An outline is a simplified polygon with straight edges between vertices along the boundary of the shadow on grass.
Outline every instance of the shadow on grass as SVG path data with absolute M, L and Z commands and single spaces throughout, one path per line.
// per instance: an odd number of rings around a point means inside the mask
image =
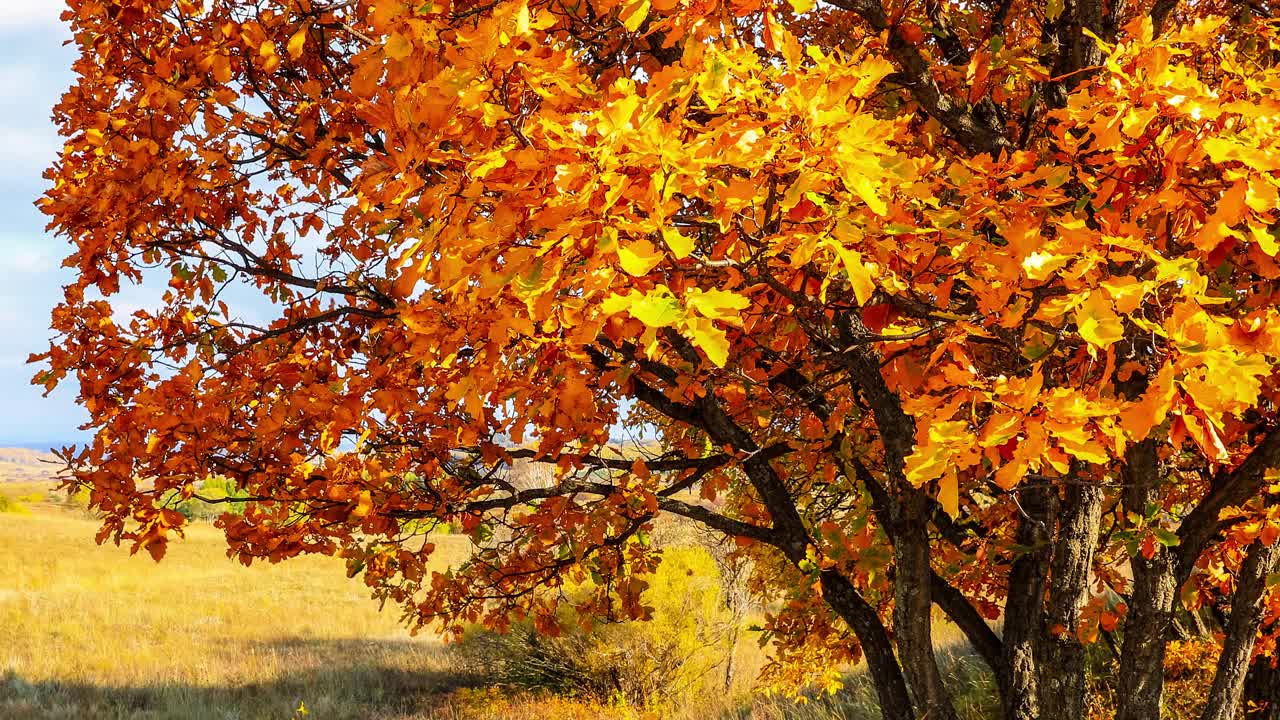
M 57 680 L 33 682 L 11 671 L 0 673 L 0 720 L 170 720 L 257 720 L 385 718 L 389 720 L 446 720 L 452 717 L 443 697 L 455 689 L 478 686 L 480 679 L 451 664 L 442 648 L 432 667 L 414 668 L 393 660 L 421 654 L 422 644 L 404 640 L 321 640 L 291 638 L 257 644 L 244 652 L 268 656 L 285 669 L 270 680 L 205 685 L 163 682 L 116 686 Z M 289 667 L 290 658 L 304 660 L 296 670 Z M 297 712 L 303 702 L 308 714 Z M 184 658 L 174 657 L 175 667 Z

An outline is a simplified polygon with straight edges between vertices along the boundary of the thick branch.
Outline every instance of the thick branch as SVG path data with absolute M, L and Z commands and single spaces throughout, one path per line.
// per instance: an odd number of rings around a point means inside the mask
M 880 0 L 829 0 L 832 5 L 858 14 L 877 32 L 889 31 L 889 49 L 906 79 L 906 83 L 914 99 L 949 131 L 955 140 L 973 154 L 988 153 L 993 155 L 1010 148 L 1011 144 L 995 118 L 980 119 L 962 103 L 942 91 L 932 73 L 930 63 L 916 46 L 904 40 L 890 24 L 889 19 Z
M 1179 543 L 1176 549 L 1177 585 L 1184 583 L 1189 577 L 1196 563 L 1219 529 L 1218 516 L 1224 508 L 1242 504 L 1262 490 L 1266 471 L 1280 466 L 1280 430 L 1272 429 L 1239 466 L 1229 472 L 1220 473 L 1211 490 L 1183 520 L 1178 530 Z
M 1274 565 L 1280 546 L 1267 546 L 1255 541 L 1248 549 L 1246 557 L 1239 571 L 1237 588 L 1232 600 L 1230 617 L 1227 625 L 1223 648 L 1201 720 L 1231 720 L 1236 717 L 1250 660 L 1264 608 L 1263 599 L 1266 588 L 1266 578 Z

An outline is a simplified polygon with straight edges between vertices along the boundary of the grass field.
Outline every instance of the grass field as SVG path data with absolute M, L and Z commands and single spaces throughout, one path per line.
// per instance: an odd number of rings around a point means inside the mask
M 186 541 L 172 544 L 167 560 L 157 565 L 145 554 L 130 557 L 124 548 L 93 545 L 94 520 L 38 502 L 29 514 L 0 513 L 0 718 L 291 718 L 302 702 L 314 718 L 436 717 L 443 692 L 472 681 L 434 637 L 410 638 L 391 612 L 380 613 L 361 584 L 347 580 L 340 561 L 327 558 L 304 558 L 277 565 L 245 567 L 224 558 L 224 541 L 212 526 L 193 526 Z
M 685 720 L 857 720 L 878 718 L 869 685 L 856 670 L 850 674 L 846 691 L 802 705 L 752 694 L 749 683 L 764 654 L 749 637 L 738 643 L 740 678 L 733 692 L 686 699 L 680 706 L 648 711 L 588 704 L 569 699 L 520 695 L 490 687 L 450 648 L 429 634 L 413 638 L 399 625 L 394 607 L 381 614 L 361 583 L 347 579 L 341 561 L 317 556 L 246 568 L 227 559 L 222 535 L 210 525 L 196 522 L 158 565 L 145 554 L 129 556 L 127 549 L 93 544 L 97 523 L 78 509 L 39 499 L 41 489 L 32 484 L 0 484 L 0 493 L 26 497 L 19 512 L 0 512 L 0 719 L 223 720 L 372 718 L 394 720 L 558 720 L 679 718 Z M 991 681 L 961 649 L 949 664 L 952 684 L 970 699 L 965 718 L 986 718 Z M 436 543 L 444 554 L 459 557 L 466 551 L 463 537 L 445 536 Z

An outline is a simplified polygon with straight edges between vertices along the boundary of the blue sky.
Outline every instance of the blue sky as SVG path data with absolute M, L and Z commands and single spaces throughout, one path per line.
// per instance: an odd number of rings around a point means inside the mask
M 71 81 L 70 67 L 75 54 L 73 47 L 62 45 L 70 36 L 57 18 L 62 8 L 61 0 L 22 0 L 8 3 L 0 15 L 0 446 L 45 446 L 83 439 L 77 428 L 86 416 L 74 405 L 75 388 L 65 385 L 48 398 L 28 382 L 37 369 L 26 364 L 28 354 L 45 349 L 49 339 L 49 311 L 61 296 L 61 287 L 70 277 L 59 267 L 67 246 L 44 232 L 45 219 L 33 204 L 47 186 L 41 175 L 61 145 L 50 117 L 51 109 Z

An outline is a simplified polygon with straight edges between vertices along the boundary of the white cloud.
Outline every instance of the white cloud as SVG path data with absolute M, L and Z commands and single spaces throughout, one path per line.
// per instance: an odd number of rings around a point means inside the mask
M 0 14 L 0 33 L 19 31 L 27 31 L 36 29 L 61 27 L 60 15 L 66 6 L 63 0 L 16 0 L 16 2 L 7 2 L 4 9 Z
M 0 260 L 0 266 L 11 272 L 34 274 L 50 272 L 56 269 L 58 265 L 52 256 L 44 251 L 32 248 L 20 248 L 15 252 Z
M 61 146 L 61 141 L 51 125 L 45 128 L 31 128 L 11 126 L 0 124 L 0 167 L 4 175 L 11 177 L 20 177 L 29 182 L 44 185 L 40 175 L 58 157 Z

